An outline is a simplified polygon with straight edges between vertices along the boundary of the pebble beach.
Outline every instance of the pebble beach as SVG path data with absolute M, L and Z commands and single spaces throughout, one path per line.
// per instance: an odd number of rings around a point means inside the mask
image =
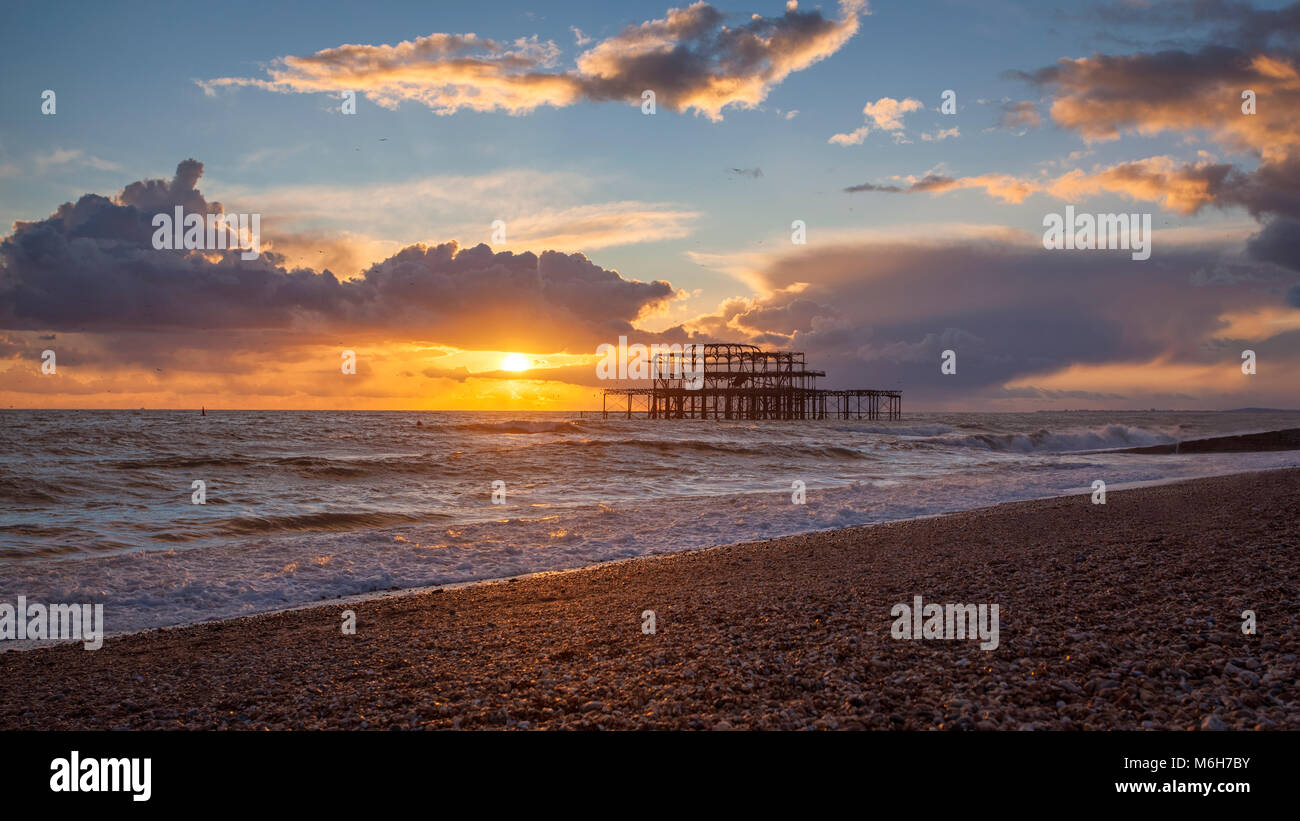
M 109 638 L 97 652 L 73 644 L 0 654 L 0 729 L 542 729 L 1262 730 L 1300 729 L 1300 472 L 1289 468 L 1111 492 L 1101 506 L 1084 495 L 1006 504 L 964 513 L 786 537 L 449 589 L 436 589 Z M 919 595 L 927 601 L 998 604 L 999 645 L 982 651 L 977 640 L 895 639 L 890 609 Z M 356 613 L 356 634 L 341 630 L 345 609 Z M 1243 633 L 1243 611 L 1255 613 L 1256 634 Z

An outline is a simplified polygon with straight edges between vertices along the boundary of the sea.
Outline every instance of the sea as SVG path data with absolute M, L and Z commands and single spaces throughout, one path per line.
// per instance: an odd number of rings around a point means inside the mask
M 1299 465 L 1300 452 L 1152 455 L 1116 453 L 1120 448 L 1300 427 L 1300 411 L 1174 412 L 907 413 L 901 421 L 831 420 L 790 422 L 606 419 L 576 413 L 392 412 L 0 410 L 0 602 L 103 603 L 108 635 L 271 611 L 347 597 L 486 580 L 809 532 L 961 511 L 1008 501 L 1088 493 L 1099 479 L 1107 489 Z

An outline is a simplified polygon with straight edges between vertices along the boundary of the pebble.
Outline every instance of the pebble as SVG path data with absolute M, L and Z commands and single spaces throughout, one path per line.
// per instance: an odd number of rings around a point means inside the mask
M 1274 590 L 1300 589 L 1300 550 L 1269 550 L 1268 587 L 1263 589 L 1258 564 L 1238 562 L 1244 544 L 1291 545 L 1300 529 L 1300 469 L 1221 477 L 1122 492 L 1103 512 L 1069 498 L 1011 504 L 963 514 L 669 555 L 487 585 L 369 601 L 366 635 L 341 643 L 332 606 L 107 639 L 101 652 L 62 647 L 0 654 L 0 730 L 15 729 L 337 728 L 714 729 L 798 730 L 815 728 L 1003 730 L 1233 728 L 1300 730 L 1300 630 Z M 982 652 L 975 641 L 892 640 L 888 608 L 919 593 L 929 600 L 1000 604 L 1000 648 Z M 1231 597 L 1278 614 L 1275 630 L 1244 637 L 1225 602 Z M 639 615 L 654 608 L 672 629 L 643 635 Z M 1286 514 L 1251 518 L 1242 499 Z M 1069 559 L 1086 556 L 1086 572 Z

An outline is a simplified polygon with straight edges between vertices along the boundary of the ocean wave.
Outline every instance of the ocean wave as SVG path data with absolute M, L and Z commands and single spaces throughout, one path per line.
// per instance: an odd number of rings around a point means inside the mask
M 943 424 L 911 426 L 903 425 L 851 425 L 836 425 L 830 426 L 831 430 L 843 432 L 858 433 L 880 434 L 892 436 L 940 436 L 954 432 L 952 427 Z
M 255 465 L 269 460 L 263 460 L 237 454 L 228 454 L 217 456 L 163 455 L 150 458 L 128 459 L 118 459 L 109 461 L 107 466 L 120 470 L 151 470 L 216 467 L 239 467 Z
M 292 457 L 275 460 L 275 464 L 291 467 L 298 474 L 308 478 L 344 478 L 407 474 L 431 477 L 449 475 L 458 471 L 446 463 L 456 461 L 456 455 L 425 453 L 417 456 L 404 455 L 373 458 L 356 458 L 332 459 L 321 457 Z
M 573 433 L 582 431 L 581 423 L 577 420 L 551 421 L 527 420 L 505 420 L 507 421 L 474 422 L 455 424 L 447 426 L 450 430 L 457 430 L 487 433 L 525 434 L 548 433 Z M 427 427 L 437 431 L 442 426 L 432 425 Z
M 451 517 L 446 514 L 433 512 L 412 514 L 391 512 L 321 512 L 317 513 L 281 516 L 240 517 L 212 523 L 210 532 L 222 535 L 249 535 L 274 532 L 299 531 L 335 531 L 396 526 L 410 524 L 424 524 Z
M 1069 429 L 1058 431 L 1040 429 L 1031 433 L 984 433 L 930 438 L 923 441 L 929 444 L 986 449 L 992 451 L 1018 453 L 1045 452 L 1068 452 L 1173 443 L 1176 438 L 1163 431 L 1114 424 L 1090 429 Z
M 42 480 L 33 476 L 22 476 L 0 475 L 0 501 L 9 504 L 35 504 L 56 502 L 72 489 Z
M 290 456 L 270 458 L 257 458 L 235 454 L 223 456 L 162 456 L 146 459 L 115 460 L 109 463 L 112 468 L 125 471 L 138 470 L 170 470 L 202 468 L 259 470 L 269 468 L 287 469 L 307 478 L 343 478 L 390 474 L 408 474 L 433 475 L 452 472 L 445 462 L 456 460 L 452 454 L 423 453 L 419 455 L 402 455 L 364 458 L 305 456 Z
M 646 439 L 607 440 L 599 439 L 568 440 L 561 442 L 542 442 L 527 446 L 533 451 L 542 452 L 549 450 L 570 451 L 575 448 L 601 451 L 615 449 L 639 449 L 653 454 L 666 455 L 688 453 L 710 453 L 740 456 L 823 457 L 845 459 L 870 459 L 876 457 L 851 447 L 811 443 L 803 444 L 775 443 L 752 445 L 733 442 L 692 439 Z

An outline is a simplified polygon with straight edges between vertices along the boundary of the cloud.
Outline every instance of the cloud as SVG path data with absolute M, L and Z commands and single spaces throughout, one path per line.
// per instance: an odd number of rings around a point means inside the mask
M 909 112 L 923 109 L 923 104 L 918 99 L 908 98 L 900 101 L 889 97 L 884 97 L 874 102 L 868 102 L 863 109 L 863 113 L 881 130 L 894 131 L 903 129 L 902 116 Z
M 913 177 L 904 178 L 908 185 L 863 183 L 845 188 L 846 193 L 869 192 L 898 193 L 943 193 L 954 190 L 979 189 L 1006 202 L 1018 203 L 1042 188 L 1038 185 L 1006 174 L 989 174 L 958 178 L 942 175 L 930 174 L 918 179 Z
M 862 144 L 872 125 L 877 129 L 894 133 L 896 141 L 900 141 L 903 127 L 902 118 L 906 113 L 923 109 L 921 101 L 911 98 L 900 100 L 888 97 L 883 97 L 873 102 L 869 100 L 863 108 L 863 113 L 870 121 L 870 125 L 863 125 L 851 132 L 832 135 L 827 141 L 832 144 L 847 146 Z M 956 136 L 954 128 L 952 133 L 939 132 L 945 136 Z
M 864 125 L 851 132 L 836 134 L 832 135 L 828 140 L 829 143 L 845 146 L 860 145 L 869 133 L 870 129 Z
M 1077 170 L 1062 175 L 1044 186 L 1043 190 L 1061 200 L 1074 200 L 1105 192 L 1121 194 L 1135 200 L 1160 202 L 1164 208 L 1184 214 L 1195 214 L 1208 205 L 1225 205 L 1221 192 L 1233 181 L 1231 166 L 1215 162 L 1181 163 L 1170 157 L 1162 156 L 1121 163 L 1089 173 Z
M 1197 51 L 1169 51 L 1118 56 L 1096 55 L 1087 58 L 1063 59 L 1053 66 L 1015 75 L 1054 94 L 1050 112 L 1053 121 L 1091 141 L 1112 141 L 1129 132 L 1149 137 L 1164 132 L 1183 134 L 1206 132 L 1220 145 L 1273 162 L 1286 160 L 1300 144 L 1300 135 L 1292 128 L 1298 115 L 1290 106 L 1300 100 L 1300 82 L 1294 54 L 1253 54 L 1229 47 L 1208 46 Z M 1242 112 L 1242 93 L 1246 89 L 1269 102 L 1252 115 Z
M 1080 178 L 1082 184 L 1116 188 L 1135 197 L 1153 200 L 1182 213 L 1194 213 L 1207 205 L 1225 208 L 1239 207 L 1263 223 L 1279 218 L 1300 219 L 1300 55 L 1293 47 L 1300 35 L 1300 3 L 1279 11 L 1259 12 L 1235 3 L 1178 4 L 1159 10 L 1112 11 L 1119 16 L 1152 22 L 1193 19 L 1202 22 L 1229 23 L 1216 34 L 1228 45 L 1209 45 L 1196 49 L 1068 59 L 1019 77 L 1052 92 L 1051 118 L 1059 125 L 1093 142 L 1114 140 L 1130 133 L 1148 137 L 1167 132 L 1193 139 L 1202 135 L 1232 154 L 1244 155 L 1254 166 L 1236 161 L 1208 161 L 1177 164 L 1165 157 L 1112 168 L 1106 177 Z M 1265 50 L 1271 40 L 1278 40 L 1293 48 Z M 1251 114 L 1244 99 L 1254 96 L 1255 106 Z M 1300 267 L 1300 257 L 1292 257 L 1291 266 Z
M 921 134 L 922 141 L 929 142 L 935 142 L 950 138 L 955 138 L 960 137 L 960 132 L 958 126 L 946 129 L 940 129 L 935 132 L 925 132 Z
M 281 256 L 287 269 L 304 268 L 328 270 L 345 279 L 358 275 L 375 262 L 388 258 L 403 247 L 399 242 L 374 238 L 345 230 L 312 228 L 299 230 L 282 227 L 286 221 L 273 217 L 262 221 L 262 247 Z
M 503 43 L 469 34 L 462 35 L 437 33 L 392 45 L 346 45 L 322 50 L 308 56 L 287 56 L 274 59 L 268 69 L 269 79 L 228 77 L 197 82 L 210 95 L 218 89 L 243 86 L 284 93 L 337 93 L 356 90 L 381 107 L 394 108 L 403 100 L 414 100 L 443 115 L 463 109 L 480 111 L 503 110 L 518 115 L 544 105 L 566 106 L 578 101 L 581 92 L 572 76 L 541 71 L 554 65 L 560 52 L 553 42 L 540 42 L 534 37 Z
M 906 187 L 892 184 L 863 183 L 843 188 L 846 193 L 871 192 L 898 193 L 908 192 L 912 190 L 911 186 Z
M 1022 129 L 1035 129 L 1041 126 L 1042 119 L 1034 102 L 1030 101 L 1015 102 L 1011 101 L 1004 101 L 1001 105 L 999 111 L 998 127 L 1009 130 Z
M 551 367 L 533 367 L 523 372 L 496 370 L 472 372 L 465 367 L 453 368 L 426 368 L 421 371 L 422 375 L 432 379 L 451 379 L 462 382 L 468 379 L 479 379 L 515 382 L 526 381 L 538 381 L 561 382 L 571 385 L 600 388 L 611 386 L 609 382 L 598 377 L 596 373 L 596 362 L 598 358 L 593 355 L 592 361 L 586 364 Z
M 1055 400 L 1068 399 L 1097 401 L 1098 400 L 1123 400 L 1129 398 L 1123 394 L 1078 390 L 1060 390 L 1046 389 L 1035 386 L 1026 385 L 1014 387 L 1002 387 L 992 395 L 1013 399 Z M 1184 399 L 1194 399 L 1195 397 L 1183 394 L 1178 397 Z
M 45 152 L 37 153 L 31 161 L 37 174 L 42 174 L 54 167 L 69 165 L 76 165 L 91 168 L 102 171 L 111 171 L 120 170 L 120 165 L 86 153 L 83 149 L 73 149 L 53 148 Z
M 1265 225 L 1276 219 L 1300 220 L 1300 53 L 1293 48 L 1300 39 L 1300 3 L 1279 11 L 1257 12 L 1241 4 L 1225 2 L 1183 2 L 1158 6 L 1120 4 L 1104 8 L 1116 20 L 1152 25 L 1191 23 L 1210 27 L 1224 43 L 1185 50 L 1069 58 L 1035 71 L 1008 74 L 1045 90 L 1051 96 L 1050 115 L 1054 123 L 1091 143 L 1170 134 L 1189 142 L 1207 140 L 1230 156 L 1223 160 L 1204 150 L 1195 161 L 1159 155 L 1086 170 L 1074 169 L 1054 177 L 1022 177 L 993 173 L 964 177 L 938 176 L 904 177 L 900 183 L 864 183 L 844 189 L 851 192 L 930 193 L 977 189 L 1011 204 L 1037 193 L 1069 201 L 1108 193 L 1159 204 L 1165 209 L 1189 216 L 1207 208 L 1242 209 Z M 1033 102 L 1003 103 L 1001 125 L 1032 128 L 1039 116 Z M 1274 260 L 1300 269 L 1300 257 L 1277 260 L 1278 248 L 1294 255 L 1296 247 L 1273 243 Z M 1254 109 L 1245 101 L 1253 95 Z
M 1227 151 L 1247 155 L 1258 163 L 1254 170 L 1234 163 L 1192 163 L 1160 169 L 1159 179 L 1134 166 L 1134 185 L 1151 189 L 1166 187 L 1166 191 L 1149 199 L 1163 199 L 1178 211 L 1191 212 L 1206 204 L 1243 208 L 1256 217 L 1284 216 L 1300 217 L 1300 74 L 1295 53 L 1252 53 L 1225 46 L 1208 46 L 1196 51 L 1167 51 L 1151 54 L 1063 59 L 1055 65 L 1019 76 L 1052 91 L 1051 116 L 1055 122 L 1093 142 L 1114 140 L 1129 132 L 1148 137 L 1167 132 L 1188 136 L 1204 134 Z M 1252 90 L 1258 102 L 1255 114 L 1243 113 L 1243 93 Z
M 228 203 L 237 209 L 263 213 L 264 244 L 287 255 L 289 263 L 317 268 L 326 267 L 347 278 L 412 243 L 436 244 L 453 237 L 468 244 L 491 239 L 495 219 L 507 222 L 506 240 L 497 250 L 525 250 L 539 247 L 575 252 L 683 237 L 690 233 L 699 214 L 678 204 L 636 201 L 582 202 L 594 185 L 586 175 L 560 171 L 540 172 L 528 169 L 505 169 L 485 175 L 442 175 L 350 186 L 322 184 L 277 186 L 272 188 L 229 187 Z M 356 209 L 356 202 L 365 202 L 369 208 Z
M 691 232 L 690 223 L 699 216 L 699 212 L 676 210 L 668 203 L 644 203 L 637 201 L 617 201 L 532 213 L 508 221 L 508 248 L 544 247 L 568 251 L 590 250 L 684 237 Z
M 1247 252 L 1254 259 L 1270 262 L 1300 271 L 1300 222 L 1287 219 L 1280 219 L 1272 222 L 1247 242 Z
M 751 334 L 765 334 L 786 337 L 798 332 L 811 332 L 818 319 L 838 320 L 839 316 L 834 310 L 807 299 L 795 297 L 782 305 L 751 303 L 745 309 L 732 314 L 729 323 L 731 327 L 748 329 Z
M 796 3 L 787 3 L 784 15 L 769 18 L 754 14 L 744 25 L 726 25 L 724 14 L 704 1 L 669 10 L 664 17 L 629 26 L 578 55 L 573 69 L 558 69 L 560 51 L 554 43 L 531 37 L 504 43 L 471 35 L 437 33 L 392 45 L 343 45 L 304 56 L 286 56 L 273 59 L 264 78 L 226 77 L 197 82 L 209 94 L 223 88 L 244 86 L 285 93 L 361 92 L 377 105 L 393 108 L 405 101 L 419 102 L 440 115 L 465 110 L 525 114 L 543 106 L 566 107 L 582 101 L 639 102 L 644 89 L 654 90 L 657 104 L 679 112 L 692 111 L 718 121 L 726 108 L 754 109 L 790 74 L 804 69 L 835 53 L 858 31 L 864 0 L 840 0 L 840 19 L 827 19 L 818 11 L 800 12 Z
M 1293 238 L 1279 228 L 1260 233 L 1251 256 L 1235 256 L 1224 246 L 1170 245 L 1136 276 L 1127 253 L 1061 254 L 1042 250 L 1033 236 L 991 231 L 944 234 L 928 230 L 906 240 L 886 233 L 826 236 L 815 246 L 746 258 L 742 267 L 760 295 L 726 300 L 716 311 L 655 334 L 639 331 L 638 321 L 680 295 L 668 282 L 638 282 L 577 254 L 504 252 L 449 243 L 403 247 L 349 282 L 317 268 L 288 266 L 276 251 L 247 262 L 237 255 L 153 250 L 150 215 L 183 203 L 187 210 L 212 213 L 224 208 L 199 191 L 203 165 L 188 159 L 171 179 L 134 182 L 112 198 L 88 194 L 44 220 L 20 223 L 0 244 L 0 356 L 13 362 L 4 379 L 7 399 L 36 395 L 50 402 L 190 405 L 235 396 L 245 405 L 391 407 L 436 394 L 466 404 L 589 402 L 595 386 L 590 369 L 576 357 L 515 375 L 446 355 L 445 348 L 589 354 L 620 335 L 678 341 L 730 340 L 805 351 L 836 387 L 902 387 L 914 406 L 958 405 L 983 398 L 995 408 L 1067 400 L 1143 404 L 1157 396 L 1189 395 L 1203 407 L 1242 403 L 1238 353 L 1247 344 L 1268 358 L 1271 373 L 1251 400 L 1289 405 L 1300 374 L 1299 315 L 1278 300 L 1298 301 L 1272 260 Z M 60 380 L 43 382 L 36 366 L 41 348 L 53 344 L 59 348 Z M 363 366 L 354 382 L 338 383 L 338 350 L 357 349 Z M 1227 265 L 1234 275 L 1196 285 L 1188 273 Z M 941 376 L 938 355 L 947 348 L 958 351 L 958 375 Z M 941 186 L 945 177 L 911 184 Z
M 1248 404 L 1244 391 L 1264 390 L 1279 404 L 1294 404 L 1294 385 L 1300 376 L 1300 347 L 1285 345 L 1285 335 L 1300 326 L 1300 317 L 1277 305 L 1277 290 L 1259 287 L 1264 281 L 1278 282 L 1276 268 L 1238 256 L 1232 246 L 1172 245 L 1139 267 L 1123 251 L 1070 254 L 1044 251 L 1036 236 L 990 234 L 941 240 L 931 237 L 902 240 L 888 236 L 846 237 L 746 262 L 762 294 L 752 299 L 729 299 L 714 312 L 686 323 L 687 328 L 714 336 L 804 351 L 829 374 L 828 387 L 902 387 L 913 407 L 959 406 L 979 397 L 1023 407 L 1025 401 L 1089 400 L 1116 407 L 1153 400 L 1155 394 L 1192 396 L 1204 408 Z M 1268 382 L 1245 387 L 1240 380 L 1239 352 L 1246 345 L 1279 358 Z M 1189 272 L 1225 262 L 1256 274 L 1201 288 L 1189 282 Z M 950 348 L 958 353 L 957 374 L 940 374 L 940 353 Z M 1035 388 L 1008 394 L 1006 387 Z
M 216 347 L 223 343 L 209 335 L 284 331 L 298 334 L 300 343 L 344 334 L 374 339 L 422 339 L 456 346 L 585 351 L 632 328 L 635 318 L 675 297 L 676 291 L 667 282 L 638 282 L 596 265 L 581 254 L 496 252 L 484 245 L 461 249 L 456 242 L 405 247 L 352 280 L 343 282 L 327 270 L 287 267 L 281 254 L 267 250 L 256 260 L 241 260 L 239 252 L 156 251 L 152 246 L 151 216 L 181 206 L 188 212 L 222 213 L 222 204 L 208 201 L 197 187 L 203 165 L 189 159 L 179 165 L 173 180 L 148 180 L 130 184 L 114 199 L 88 194 L 44 220 L 17 223 L 14 232 L 0 241 L 0 329 L 91 333 L 188 332 Z
M 1033 194 L 1044 194 L 1060 200 L 1073 201 L 1108 193 L 1120 195 L 1136 201 L 1158 202 L 1165 208 L 1182 214 L 1193 215 L 1210 205 L 1222 207 L 1245 203 L 1252 184 L 1230 164 L 1212 162 L 1182 163 L 1169 156 L 1158 156 L 1094 168 L 1091 172 L 1078 169 L 1053 177 L 1026 178 L 994 173 L 963 177 L 930 174 L 922 178 L 904 177 L 908 185 L 864 183 L 846 188 L 845 192 L 924 193 L 940 194 L 960 190 L 982 190 L 987 194 L 1008 203 L 1020 203 Z
M 1191 28 L 1210 28 L 1205 37 L 1212 42 L 1236 43 L 1256 49 L 1266 48 L 1274 39 L 1293 44 L 1300 35 L 1300 4 L 1294 3 L 1279 9 L 1257 9 L 1251 3 L 1234 0 L 1167 0 L 1157 3 L 1120 1 L 1088 8 L 1089 19 L 1099 18 L 1109 25 L 1144 26 L 1162 28 L 1181 33 Z

